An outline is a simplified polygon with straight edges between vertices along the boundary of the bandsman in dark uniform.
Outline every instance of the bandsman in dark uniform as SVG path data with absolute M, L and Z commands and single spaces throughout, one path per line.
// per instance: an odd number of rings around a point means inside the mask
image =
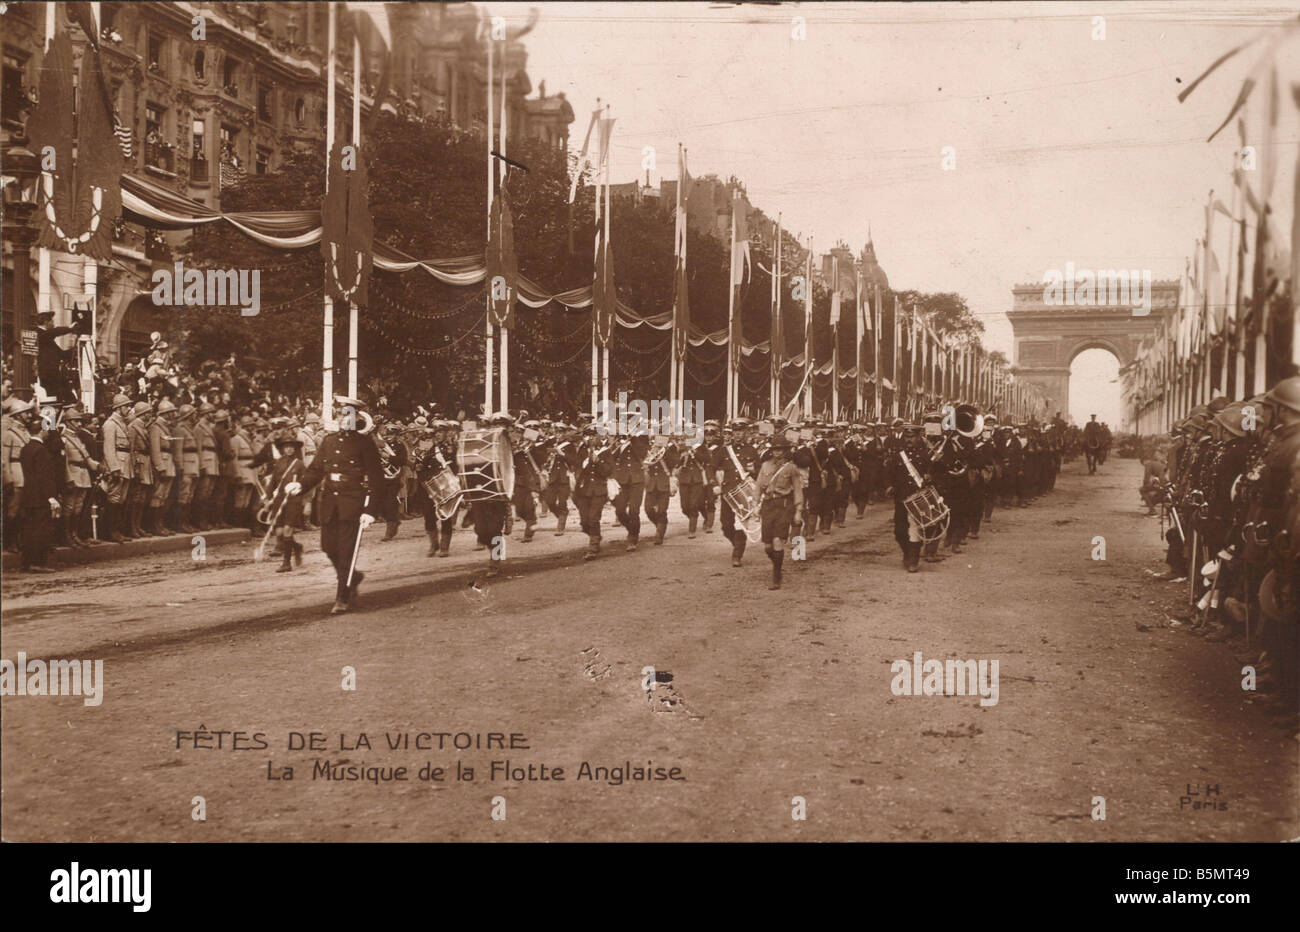
M 613 472 L 611 444 L 600 445 L 597 427 L 593 424 L 584 428 L 584 443 L 574 445 L 565 453 L 574 475 L 573 499 L 578 512 L 582 530 L 589 538 L 588 550 L 584 555 L 584 560 L 594 560 L 599 553 L 601 538 L 600 524 L 603 510 L 608 498 L 608 481 Z
M 623 439 L 619 445 L 613 465 L 613 477 L 619 488 L 613 502 L 617 520 L 627 531 L 627 551 L 637 550 L 641 522 L 640 515 L 646 491 L 646 479 L 644 461 L 649 452 L 649 439 L 643 432 Z
M 768 589 L 775 590 L 781 589 L 785 542 L 789 539 L 792 523 L 802 504 L 802 484 L 797 469 L 789 459 L 791 443 L 784 433 L 776 433 L 771 441 L 770 456 L 761 466 L 756 481 L 760 502 L 761 538 L 772 567 L 772 580 Z
M 681 455 L 676 445 L 670 438 L 657 436 L 655 441 L 666 441 L 652 445 L 652 456 L 648 456 L 644 466 L 645 484 L 645 513 L 648 520 L 656 528 L 654 545 L 663 545 L 668 525 L 668 508 L 671 496 L 677 491 L 674 473 L 680 462 Z M 653 453 L 662 449 L 662 454 Z
M 383 471 L 378 449 L 372 436 L 358 432 L 358 420 L 363 416 L 364 404 L 360 400 L 339 395 L 335 397 L 339 429 L 325 437 L 311 466 L 305 469 L 300 482 L 292 481 L 285 486 L 288 495 L 307 494 L 319 484 L 322 491 L 319 502 L 321 526 L 321 545 L 336 570 L 337 592 L 331 614 L 341 614 L 353 607 L 364 574 L 356 570 L 349 587 L 348 580 L 360 532 L 375 522 L 381 509 L 378 493 L 383 487 Z
M 748 540 L 745 529 L 737 524 L 735 513 L 723 495 L 746 479 L 752 477 L 756 471 L 757 459 L 756 451 L 748 444 L 739 440 L 729 440 L 720 444 L 713 463 L 714 484 L 713 491 L 721 502 L 721 525 L 722 533 L 732 545 L 732 567 L 741 567 Z

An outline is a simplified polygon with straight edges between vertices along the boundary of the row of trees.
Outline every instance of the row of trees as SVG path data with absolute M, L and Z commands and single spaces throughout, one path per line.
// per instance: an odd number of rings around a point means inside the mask
M 484 286 L 454 288 L 417 269 L 404 274 L 374 273 L 369 306 L 360 312 L 359 353 L 362 391 L 401 413 L 432 401 L 448 412 L 479 410 L 483 379 Z M 256 317 L 194 309 L 177 315 L 172 339 L 189 365 L 232 354 L 262 369 L 277 390 L 307 393 L 318 391 L 322 353 L 322 262 L 316 248 L 287 253 L 266 247 L 223 224 L 197 227 L 184 250 L 185 261 L 196 266 L 262 269 L 262 313 Z M 482 255 L 487 234 L 483 137 L 453 128 L 405 121 L 385 114 L 364 141 L 376 237 L 417 258 Z M 520 272 L 554 292 L 591 283 L 594 222 L 591 188 L 581 188 L 575 205 L 568 205 L 570 167 L 566 153 L 533 141 L 512 142 L 511 157 L 529 170 L 511 169 L 508 183 Z M 554 305 L 538 310 L 521 307 L 511 345 L 511 407 L 571 416 L 589 405 L 590 316 Z M 649 198 L 616 200 L 611 220 L 616 281 L 622 301 L 644 315 L 672 309 L 673 206 Z M 294 155 L 274 174 L 248 177 L 242 185 L 221 192 L 225 211 L 316 209 L 324 196 L 324 153 Z M 611 390 L 643 398 L 668 397 L 670 333 L 645 327 L 616 329 Z M 691 312 L 694 325 L 707 333 L 725 328 L 728 317 L 728 244 L 691 229 L 688 243 Z M 742 290 L 739 310 L 748 341 L 767 340 L 771 328 L 770 281 L 758 266 L 772 268 L 771 230 L 753 236 L 754 277 Z M 703 399 L 709 412 L 723 410 L 727 348 L 707 345 L 692 349 L 687 368 L 687 397 Z M 939 332 L 977 334 L 984 329 L 957 294 L 898 293 L 904 307 L 920 309 Z M 756 353 L 744 361 L 741 402 L 758 411 L 768 407 L 768 356 Z M 830 293 L 814 274 L 814 358 L 822 364 L 831 357 Z M 782 304 L 787 355 L 797 355 L 804 346 L 803 304 L 793 300 L 787 276 Z M 854 304 L 844 299 L 839 335 L 841 368 L 854 365 Z M 882 370 L 891 373 L 893 294 L 883 295 Z M 335 361 L 346 365 L 346 315 L 336 313 Z M 828 379 L 816 384 L 815 411 L 830 403 Z M 784 269 L 802 272 L 803 256 L 793 255 L 787 239 Z M 841 384 L 841 405 L 851 407 L 855 388 L 848 379 Z M 785 382 L 787 398 L 798 386 L 803 373 L 789 372 Z

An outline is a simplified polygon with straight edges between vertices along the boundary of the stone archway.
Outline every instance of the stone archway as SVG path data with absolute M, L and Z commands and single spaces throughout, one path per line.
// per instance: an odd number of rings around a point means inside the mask
M 1018 285 L 1013 288 L 1013 308 L 1007 315 L 1012 324 L 1015 344 L 1012 370 L 1016 376 L 1038 387 L 1047 397 L 1047 417 L 1059 412 L 1068 416 L 1071 364 L 1080 353 L 1091 348 L 1105 349 L 1117 357 L 1121 369 L 1133 362 L 1142 340 L 1153 332 L 1165 309 L 1177 306 L 1179 286 L 1178 281 L 1158 281 L 1151 284 L 1151 314 L 1135 316 L 1131 307 L 1048 303 L 1044 298 L 1044 285 L 1040 283 Z

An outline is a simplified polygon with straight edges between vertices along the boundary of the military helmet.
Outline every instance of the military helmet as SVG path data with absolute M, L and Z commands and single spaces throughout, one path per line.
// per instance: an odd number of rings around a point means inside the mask
M 1300 414 L 1300 376 L 1292 376 L 1277 383 L 1263 398 L 1266 403 L 1287 408 Z

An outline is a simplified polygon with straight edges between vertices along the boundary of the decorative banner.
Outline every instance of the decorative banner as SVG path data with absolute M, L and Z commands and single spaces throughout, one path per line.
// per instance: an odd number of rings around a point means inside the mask
M 60 251 L 91 256 L 101 262 L 112 262 L 112 233 L 121 211 L 122 150 L 115 134 L 111 112 L 106 105 L 108 96 L 97 51 L 88 48 L 82 56 L 79 85 L 81 106 L 74 125 L 73 49 L 66 29 L 55 35 L 41 67 L 38 104 L 27 123 L 30 146 L 40 160 L 43 168 L 38 196 L 38 245 Z
M 334 300 L 353 302 L 359 306 L 368 306 L 368 285 L 373 263 L 373 224 L 368 205 L 368 174 L 359 148 L 338 142 L 331 154 L 328 190 L 322 202 L 321 221 L 322 225 L 321 252 L 326 264 L 325 289 Z M 343 165 L 346 149 L 348 166 Z
M 486 273 L 488 281 L 492 322 L 500 327 L 508 329 L 514 326 L 514 308 L 518 293 L 518 265 L 514 245 L 512 215 L 508 205 L 506 192 L 503 186 L 494 201 L 490 235 L 486 256 Z
M 679 146 L 679 177 L 675 215 L 675 235 L 674 246 L 675 266 L 673 300 L 674 304 L 674 338 L 675 354 L 679 359 L 685 356 L 690 324 L 689 292 L 687 271 L 688 202 L 693 186 L 693 181 L 687 168 L 685 150 Z
M 619 309 L 619 303 L 617 299 L 612 256 L 602 230 L 596 253 L 596 274 L 593 282 L 592 301 L 596 337 L 601 348 L 608 347 L 611 338 L 616 315 Z

